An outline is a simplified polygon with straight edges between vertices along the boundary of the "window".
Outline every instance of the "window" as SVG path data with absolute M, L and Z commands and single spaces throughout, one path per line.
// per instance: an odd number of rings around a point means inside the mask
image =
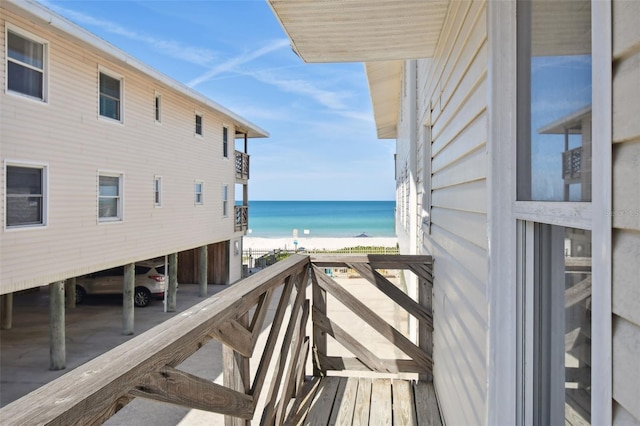
M 197 205 L 202 205 L 203 203 L 203 182 L 201 181 L 196 181 L 194 185 L 194 203 Z
M 227 217 L 228 215 L 228 198 L 229 186 L 227 185 L 223 185 L 222 190 L 222 201 L 223 213 L 223 217 Z
M 20 227 L 41 226 L 46 225 L 46 197 L 47 167 L 43 165 L 17 164 L 12 164 L 6 163 L 6 187 L 5 191 L 6 197 L 5 203 L 6 207 L 5 222 L 7 228 Z
M 8 91 L 22 94 L 31 97 L 46 101 L 46 80 L 45 76 L 46 56 L 46 49 L 47 45 L 43 42 L 35 40 L 35 37 L 28 37 L 11 30 L 7 30 L 7 87 Z
M 155 96 L 155 102 L 154 106 L 155 114 L 155 122 L 160 123 L 161 123 L 161 109 L 162 105 L 161 104 L 162 99 L 161 95 L 157 94 Z
M 154 204 L 157 208 L 162 206 L 162 177 L 157 175 L 154 179 Z
M 223 156 L 224 158 L 228 158 L 228 129 L 227 127 L 223 127 Z
M 202 115 L 198 114 L 196 114 L 195 117 L 195 134 L 198 135 L 202 136 L 203 134 L 203 129 L 202 125 L 203 123 L 203 119 Z
M 518 3 L 518 138 L 518 199 L 525 201 L 591 201 L 591 137 L 592 91 L 591 6 L 590 0 L 562 0 L 550 3 L 543 0 L 533 0 Z
M 114 120 L 121 121 L 122 113 L 122 79 L 116 78 L 106 74 L 103 72 L 99 72 L 99 93 L 100 91 L 99 108 L 100 116 L 106 117 Z
M 592 305 L 591 232 L 586 230 L 531 222 L 527 222 L 523 230 L 525 262 L 531 260 L 532 274 L 525 278 L 527 300 L 525 310 L 530 312 L 530 332 L 529 350 L 525 350 L 528 365 L 532 366 L 529 373 L 532 378 L 531 397 L 533 407 L 528 416 L 534 425 L 559 424 L 571 419 L 571 424 L 591 424 L 591 313 Z
M 593 90 L 592 61 L 591 0 L 559 0 L 555 2 L 532 0 L 517 2 L 517 61 L 516 200 L 514 210 L 517 219 L 518 299 L 522 305 L 518 308 L 519 352 L 518 358 L 518 416 L 525 424 L 590 424 L 592 412 L 591 390 L 592 374 L 591 313 L 601 309 L 602 300 L 592 293 L 591 281 L 592 211 L 590 203 L 592 198 L 592 100 Z
M 106 173 L 100 172 L 98 178 L 99 182 L 98 197 L 98 218 L 100 222 L 115 221 L 121 221 L 123 218 L 123 201 L 122 197 L 123 181 L 124 178 L 122 174 L 112 173 Z

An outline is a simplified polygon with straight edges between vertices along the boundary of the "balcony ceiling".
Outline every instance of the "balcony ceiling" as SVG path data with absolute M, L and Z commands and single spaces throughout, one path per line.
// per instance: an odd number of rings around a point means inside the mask
M 294 50 L 305 62 L 358 62 L 381 61 L 431 57 L 439 38 L 441 28 L 449 6 L 449 0 L 338 0 L 267 0 L 290 39 Z

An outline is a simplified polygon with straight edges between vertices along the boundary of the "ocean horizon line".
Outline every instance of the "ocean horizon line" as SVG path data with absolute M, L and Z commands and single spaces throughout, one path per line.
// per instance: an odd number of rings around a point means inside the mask
M 265 200 L 261 199 L 259 200 L 249 200 L 248 203 L 255 202 L 344 202 L 348 203 L 359 202 L 383 202 L 387 203 L 390 202 L 394 202 L 397 200 Z M 236 200 L 236 202 L 240 202 L 243 200 Z

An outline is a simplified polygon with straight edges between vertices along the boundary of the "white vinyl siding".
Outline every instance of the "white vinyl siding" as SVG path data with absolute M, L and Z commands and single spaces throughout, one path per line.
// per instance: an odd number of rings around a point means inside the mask
M 637 282 L 640 275 L 640 182 L 640 101 L 640 29 L 637 18 L 640 14 L 640 2 L 616 0 L 612 3 L 613 21 L 613 67 L 615 71 L 613 81 L 613 204 L 611 213 L 613 226 L 612 269 L 612 301 L 613 411 L 613 424 L 640 424 L 640 372 L 638 354 L 640 347 L 640 287 Z
M 436 367 L 434 379 L 447 424 L 483 424 L 486 414 L 487 389 L 488 287 L 487 198 L 487 80 L 486 10 L 482 2 L 452 2 L 434 57 L 415 61 L 405 61 L 397 128 L 396 170 L 397 232 L 401 252 L 407 254 L 418 252 L 433 255 L 437 260 L 434 266 L 434 360 Z M 413 284 L 408 282 L 409 292 Z M 417 85 L 417 98 L 414 92 Z
M 50 30 L 48 26 L 40 27 L 8 10 L 3 1 L 0 5 L 0 46 L 6 46 L 5 21 L 28 29 L 36 36 L 49 42 L 49 101 L 44 109 L 41 102 L 25 102 L 25 98 L 0 91 L 0 122 L 2 126 L 2 157 L 18 160 L 46 159 L 49 178 L 47 224 L 31 231 L 1 232 L 0 286 L 3 293 L 26 289 L 120 265 L 123 261 L 134 262 L 228 240 L 237 235 L 230 220 L 211 220 L 219 216 L 222 208 L 218 189 L 224 182 L 235 182 L 235 163 L 221 159 L 222 124 L 234 125 L 232 118 L 165 83 L 130 67 L 127 61 L 105 60 L 105 54 L 84 46 L 71 36 Z M 106 226 L 97 220 L 97 170 L 122 172 L 125 177 L 125 220 L 116 222 L 116 226 Z M 118 122 L 108 119 L 88 119 L 98 116 L 98 70 L 100 66 L 125 80 L 126 121 L 132 125 L 104 125 Z M 205 115 L 207 128 L 213 129 L 207 138 L 208 143 L 180 143 L 192 139 L 194 131 L 194 106 Z M 196 178 L 205 181 L 215 194 L 205 204 L 194 210 L 193 185 Z M 153 179 L 161 173 L 163 182 L 162 208 L 154 208 Z M 162 126 L 155 124 L 153 99 L 156 92 L 162 94 Z M 0 172 L 0 211 L 5 209 L 5 175 Z M 0 80 L 5 81 L 6 67 L 0 67 Z
M 436 258 L 434 277 L 434 362 L 437 367 L 434 380 L 446 424 L 481 424 L 485 421 L 487 394 L 487 331 L 488 327 L 487 296 L 488 254 L 487 233 L 487 112 L 487 48 L 486 5 L 482 2 L 452 2 L 434 58 L 418 61 L 417 82 L 418 90 L 417 145 L 416 154 L 422 156 L 422 167 L 429 170 L 416 173 L 421 180 L 431 178 L 431 182 L 419 182 L 420 193 L 417 198 L 430 202 L 430 206 L 424 205 L 416 220 L 422 220 L 425 209 L 430 207 L 430 235 L 428 223 L 422 225 L 423 250 Z M 432 146 L 424 146 L 431 139 Z

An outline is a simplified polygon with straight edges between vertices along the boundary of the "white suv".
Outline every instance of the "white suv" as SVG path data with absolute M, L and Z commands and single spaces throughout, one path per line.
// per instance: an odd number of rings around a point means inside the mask
M 150 303 L 152 296 L 160 299 L 164 298 L 165 286 L 164 264 L 155 262 L 140 262 L 135 264 L 135 279 L 134 300 L 135 306 L 144 307 Z M 76 279 L 76 303 L 81 304 L 87 295 L 116 294 L 122 294 L 124 283 L 124 266 L 120 266 L 86 275 Z

